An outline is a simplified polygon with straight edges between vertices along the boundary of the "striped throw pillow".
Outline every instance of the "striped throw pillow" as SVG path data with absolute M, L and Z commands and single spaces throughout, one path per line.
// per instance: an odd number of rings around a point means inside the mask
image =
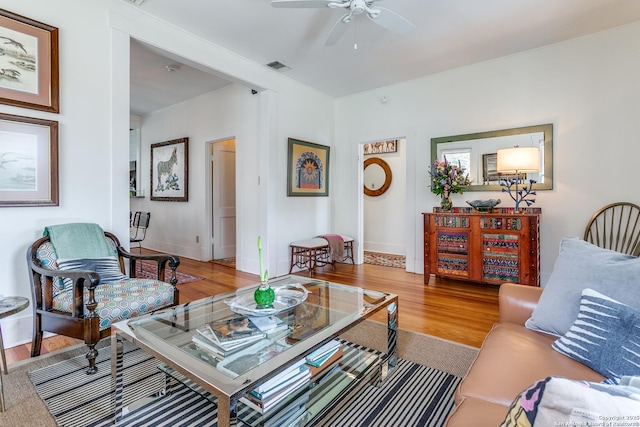
M 58 259 L 57 261 L 59 270 L 86 270 L 93 271 L 99 274 L 101 283 L 120 281 L 128 278 L 121 272 L 119 263 L 117 258 L 113 257 L 102 257 L 104 258 L 86 259 Z M 70 289 L 73 285 L 70 279 L 64 279 L 65 290 Z
M 553 348 L 563 354 L 588 366 L 602 375 L 608 378 L 610 382 L 617 384 L 622 376 L 640 376 L 640 311 L 588 288 L 582 292 L 579 314 L 567 333 L 552 344 Z

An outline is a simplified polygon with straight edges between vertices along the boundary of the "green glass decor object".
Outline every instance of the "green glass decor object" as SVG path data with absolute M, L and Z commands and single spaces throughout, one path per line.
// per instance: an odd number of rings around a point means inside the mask
M 272 305 L 275 299 L 275 293 L 266 280 L 265 282 L 261 282 L 260 286 L 255 290 L 254 294 L 254 298 L 258 306 L 263 307 L 268 307 Z
M 254 299 L 258 306 L 265 307 L 271 306 L 275 299 L 275 292 L 270 286 L 268 282 L 268 271 L 264 270 L 263 264 L 262 249 L 262 245 L 261 238 L 259 235 L 257 242 L 259 257 L 260 277 L 261 283 L 259 287 L 255 290 L 254 295 Z

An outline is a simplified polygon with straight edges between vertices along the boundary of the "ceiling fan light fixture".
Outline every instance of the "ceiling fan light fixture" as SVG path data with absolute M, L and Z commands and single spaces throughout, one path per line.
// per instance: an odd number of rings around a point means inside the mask
M 325 42 L 324 46 L 333 46 L 346 33 L 346 25 L 355 20 L 356 16 L 366 13 L 367 17 L 372 20 L 375 24 L 388 30 L 401 34 L 409 33 L 415 29 L 415 25 L 395 12 L 386 8 L 373 6 L 376 2 L 382 0 L 275 0 L 271 0 L 271 6 L 279 8 L 343 8 L 347 13 L 340 18 L 333 26 Z

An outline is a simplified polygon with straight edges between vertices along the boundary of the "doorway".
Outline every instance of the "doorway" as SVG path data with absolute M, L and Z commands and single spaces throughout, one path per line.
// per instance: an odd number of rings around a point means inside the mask
M 369 190 L 367 195 L 363 189 L 360 190 L 363 208 L 362 213 L 363 235 L 362 242 L 364 263 L 373 264 L 406 269 L 406 209 L 407 195 L 406 174 L 407 150 L 405 138 L 400 138 L 361 144 L 360 150 L 363 166 L 369 162 L 367 170 L 375 168 L 376 164 L 383 163 L 385 167 L 381 177 L 371 173 L 365 174 L 362 166 L 363 182 L 365 186 Z M 371 191 L 381 186 L 386 177 L 389 183 L 384 183 L 384 191 Z M 375 181 L 379 178 L 383 178 L 379 183 Z M 383 144 L 383 148 L 378 147 Z
M 210 144 L 211 192 L 212 231 L 211 240 L 211 259 L 217 261 L 235 265 L 236 249 L 236 142 L 234 138 L 214 142 Z

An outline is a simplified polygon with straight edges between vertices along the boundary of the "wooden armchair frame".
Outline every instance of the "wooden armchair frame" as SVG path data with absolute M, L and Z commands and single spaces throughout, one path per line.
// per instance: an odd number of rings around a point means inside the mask
M 640 256 L 640 207 L 630 202 L 617 202 L 605 206 L 598 210 L 592 217 L 588 223 L 584 233 L 583 239 L 600 247 L 635 256 Z
M 100 340 L 110 335 L 110 328 L 100 330 L 100 319 L 96 311 L 98 303 L 95 299 L 95 290 L 100 284 L 100 277 L 96 272 L 85 270 L 58 270 L 44 267 L 37 255 L 38 249 L 50 239 L 47 235 L 34 242 L 27 250 L 27 262 L 29 267 L 34 313 L 33 339 L 31 353 L 32 357 L 40 355 L 43 331 L 50 332 L 84 340 L 89 349 L 85 356 L 90 363 L 86 374 L 92 374 L 98 371 L 94 363 L 99 351 L 94 348 Z M 116 236 L 106 231 L 105 236 L 113 241 L 118 253 L 118 260 L 121 272 L 125 274 L 125 259 L 129 262 L 130 278 L 135 278 L 137 261 L 147 260 L 155 262 L 157 266 L 157 280 L 164 282 L 166 266 L 170 267 L 171 277 L 168 283 L 173 287 L 173 306 L 179 304 L 179 291 L 177 287 L 176 270 L 180 263 L 179 257 L 166 254 L 150 255 L 134 254 L 124 250 Z M 67 278 L 73 281 L 74 302 L 71 313 L 55 310 L 53 306 L 54 288 L 54 278 Z M 85 290 L 88 295 L 85 302 Z

